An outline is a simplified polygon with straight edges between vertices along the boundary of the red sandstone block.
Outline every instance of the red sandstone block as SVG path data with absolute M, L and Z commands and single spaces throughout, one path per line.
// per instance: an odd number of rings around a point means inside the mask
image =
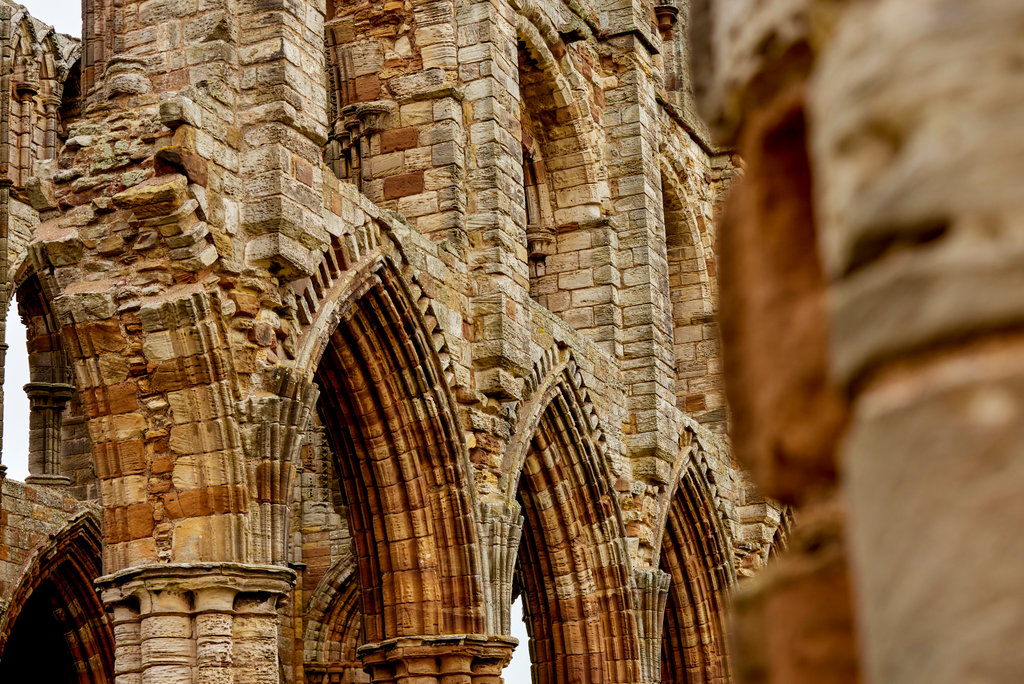
M 313 186 L 313 170 L 311 165 L 307 162 L 298 158 L 293 158 L 293 168 L 296 179 L 308 186 Z
M 127 531 L 130 539 L 137 539 L 152 536 L 154 524 L 153 513 L 153 506 L 147 503 L 141 503 L 132 505 L 127 507 Z
M 160 474 L 168 473 L 172 471 L 174 466 L 174 460 L 170 454 L 164 453 L 160 453 L 153 457 L 151 468 L 151 473 L 155 475 Z
M 230 296 L 236 305 L 236 315 L 251 317 L 255 317 L 258 313 L 260 309 L 260 303 L 257 296 L 247 293 L 233 291 Z
M 354 79 L 355 101 L 360 102 L 374 100 L 379 98 L 381 90 L 380 80 L 376 74 L 372 74 L 358 77 Z
M 129 539 L 127 519 L 126 511 L 124 507 L 119 507 L 115 508 L 109 508 L 104 510 L 104 535 L 108 543 L 118 543 Z
M 420 193 L 424 188 L 424 175 L 422 170 L 390 176 L 384 179 L 384 197 L 386 201 Z
M 165 500 L 165 508 L 169 518 L 201 517 L 216 514 L 244 512 L 247 506 L 244 491 L 238 486 L 223 485 L 211 487 L 194 489 L 169 494 Z
M 116 320 L 92 323 L 83 323 L 79 325 L 76 331 L 78 337 L 87 341 L 92 347 L 92 351 L 99 351 L 118 352 L 125 349 L 127 343 Z
M 106 409 L 108 414 L 114 414 L 129 413 L 138 409 L 137 392 L 137 385 L 130 381 L 110 386 L 101 391 L 105 396 Z
M 380 140 L 382 153 L 387 153 L 409 149 L 418 146 L 419 131 L 417 127 L 407 127 L 403 128 L 389 130 L 382 132 Z
M 154 158 L 154 171 L 156 175 L 180 173 L 185 175 L 191 182 L 203 186 L 208 185 L 208 166 L 207 161 L 194 151 L 178 146 L 168 146 L 158 150 Z

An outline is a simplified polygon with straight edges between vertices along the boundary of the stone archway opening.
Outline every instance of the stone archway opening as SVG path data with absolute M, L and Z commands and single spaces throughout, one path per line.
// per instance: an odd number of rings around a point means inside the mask
M 402 667 L 442 667 L 454 650 L 479 648 L 468 643 L 484 633 L 483 592 L 474 548 L 476 531 L 469 495 L 469 469 L 449 394 L 420 312 L 414 308 L 401 275 L 382 263 L 367 279 L 359 295 L 347 304 L 333 332 L 328 336 L 314 375 L 320 391 L 318 410 L 341 486 L 353 542 L 364 645 L 357 654 L 363 666 L 372 670 L 372 681 L 385 681 Z M 392 646 L 397 640 L 421 645 L 412 658 L 424 661 L 410 665 Z M 436 635 L 464 635 L 459 646 L 439 646 Z M 488 651 L 505 647 L 484 642 L 478 646 Z M 474 656 L 474 666 L 491 656 Z
M 79 659 L 72 651 L 73 646 L 68 640 L 67 607 L 62 605 L 61 599 L 52 582 L 47 582 L 35 591 L 24 605 L 21 617 L 14 626 L 5 648 L 5 657 L 0 665 L 0 680 L 15 682 L 41 681 L 46 682 L 80 682 L 78 670 Z M 87 679 L 83 681 L 107 681 Z
M 564 382 L 551 387 L 548 402 L 526 452 L 514 494 L 524 521 L 514 576 L 512 597 L 521 596 L 531 663 L 532 682 L 550 684 L 569 681 L 590 684 L 636 681 L 639 676 L 638 627 L 621 609 L 632 604 L 628 564 L 620 557 L 622 528 L 609 486 L 596 461 L 596 449 L 575 391 Z
M 101 574 L 99 526 L 95 518 L 88 514 L 69 525 L 37 553 L 22 582 L 14 591 L 5 619 L 0 619 L 0 682 L 73 682 L 77 684 L 111 684 L 114 680 L 114 639 L 112 625 L 93 583 Z
M 684 475 L 670 504 L 660 556 L 660 568 L 671 577 L 662 631 L 661 658 L 661 681 L 667 684 L 671 682 L 721 684 L 730 679 L 724 624 L 725 616 L 725 593 L 735 579 L 730 568 L 729 551 L 718 528 L 717 512 L 705 496 L 697 473 L 689 472 Z

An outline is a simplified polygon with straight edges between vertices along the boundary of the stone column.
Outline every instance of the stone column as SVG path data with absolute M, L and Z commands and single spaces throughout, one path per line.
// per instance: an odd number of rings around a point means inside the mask
M 634 575 L 636 580 L 635 601 L 639 626 L 641 631 L 640 646 L 640 661 L 642 682 L 656 684 L 662 681 L 661 668 L 663 629 L 665 620 L 665 612 L 668 600 L 671 576 L 658 568 L 634 570 Z
M 137 567 L 100 578 L 97 582 L 104 602 L 113 613 L 115 637 L 115 672 L 117 684 L 134 684 L 164 682 L 203 684 L 216 682 L 275 683 L 279 681 L 277 603 L 292 588 L 296 573 L 284 567 L 230 563 L 195 563 Z
M 1024 477 L 1024 302 L 1022 288 L 1024 135 L 1016 125 L 1024 115 L 1024 83 L 1019 66 L 1024 6 L 995 0 L 875 0 L 846 6 L 818 59 L 808 105 L 823 260 L 830 280 L 831 369 L 851 401 L 851 420 L 841 448 L 844 491 L 850 506 L 850 547 L 867 681 L 909 684 L 1024 680 L 1023 613 L 1013 607 L 1024 593 L 1024 576 L 1014 560 L 1024 557 L 1024 500 L 1019 493 Z
M 375 684 L 498 684 L 502 682 L 501 672 L 511 659 L 517 640 L 505 636 L 456 635 L 436 637 L 406 637 L 363 646 L 359 650 L 359 656 Z
M 65 485 L 70 484 L 70 479 L 61 474 L 60 453 L 62 417 L 66 406 L 74 391 L 74 387 L 68 384 L 60 383 L 32 382 L 24 386 L 30 402 L 29 433 L 29 476 L 25 481 L 30 484 L 38 484 Z
M 45 134 L 45 147 L 41 159 L 52 159 L 56 157 L 58 145 L 57 133 L 59 110 L 61 103 L 61 98 L 58 96 L 51 95 L 44 98 L 45 109 L 46 113 Z

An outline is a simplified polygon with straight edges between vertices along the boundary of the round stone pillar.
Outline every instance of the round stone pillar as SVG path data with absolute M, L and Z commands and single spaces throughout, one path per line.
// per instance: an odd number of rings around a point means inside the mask
M 115 673 L 118 684 L 145 684 L 163 682 L 202 684 L 225 682 L 245 682 L 249 684 L 275 684 L 279 681 L 277 605 L 281 597 L 290 592 L 296 573 L 285 567 L 229 563 L 155 565 L 133 568 L 100 578 L 97 582 L 104 602 L 113 613 L 115 640 Z
M 518 643 L 517 639 L 501 636 L 463 635 L 450 636 L 402 637 L 360 647 L 359 656 L 375 684 L 495 684 L 502 684 L 501 672 L 511 659 L 513 650 Z

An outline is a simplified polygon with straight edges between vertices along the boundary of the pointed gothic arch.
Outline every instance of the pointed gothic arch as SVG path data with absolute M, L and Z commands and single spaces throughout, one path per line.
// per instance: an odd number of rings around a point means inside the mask
M 317 684 L 362 684 L 370 682 L 369 676 L 363 670 L 356 651 L 364 642 L 359 586 L 353 561 L 350 557 L 344 557 L 334 565 L 322 579 L 312 593 L 307 605 L 306 626 L 304 637 L 304 658 L 307 681 Z
M 327 337 L 314 374 L 321 389 L 319 409 L 345 493 L 356 554 L 365 639 L 369 644 L 401 636 L 482 633 L 484 616 L 468 459 L 454 408 L 429 334 L 404 282 L 388 257 L 371 263 L 352 292 L 352 298 L 339 307 L 335 331 Z
M 504 489 L 509 500 L 517 499 L 525 521 L 515 573 L 515 589 L 525 594 L 524 611 L 528 629 L 534 681 L 543 684 L 558 682 L 635 682 L 640 675 L 639 628 L 634 613 L 634 582 L 624 543 L 626 533 L 603 458 L 599 456 L 596 420 L 586 405 L 575 380 L 575 365 L 570 358 L 556 368 L 524 407 L 525 416 L 506 456 Z
M 37 483 L 63 483 L 72 485 L 71 494 L 80 498 L 98 495 L 93 461 L 92 442 L 85 426 L 87 419 L 82 394 L 76 390 L 70 360 L 66 352 L 61 323 L 53 311 L 51 294 L 53 285 L 45 275 L 35 272 L 24 255 L 15 265 L 12 278 L 13 296 L 8 306 L 16 306 L 20 319 L 24 323 L 28 358 L 23 360 L 5 359 L 5 363 L 27 363 L 29 384 L 23 389 L 28 393 L 31 407 L 28 419 L 30 481 Z
M 579 249 L 580 233 L 587 231 L 579 224 L 601 218 L 603 199 L 608 195 L 606 174 L 594 138 L 595 129 L 587 90 L 569 55 L 566 44 L 540 14 L 525 7 L 517 19 L 520 139 L 523 161 L 523 203 L 530 272 L 531 296 L 544 306 L 549 306 L 548 296 L 557 291 L 559 270 L 547 263 L 549 257 Z
M 703 218 L 693 211 L 694 188 L 687 181 L 689 174 L 679 164 L 660 157 L 663 209 L 668 268 L 673 340 L 675 356 L 677 407 L 714 431 L 725 430 L 727 415 L 716 312 L 717 305 L 716 264 L 712 236 Z
M 717 684 L 729 681 L 725 611 L 728 590 L 736 581 L 733 552 L 702 464 L 696 455 L 702 447 L 695 438 L 677 469 L 662 526 L 661 542 L 657 564 L 671 577 L 662 633 L 661 682 Z
M 10 607 L 0 623 L 0 681 L 63 681 L 81 684 L 112 684 L 114 680 L 114 638 L 112 626 L 93 584 L 101 573 L 101 538 L 98 520 L 90 511 L 76 517 L 37 551 L 11 598 Z

